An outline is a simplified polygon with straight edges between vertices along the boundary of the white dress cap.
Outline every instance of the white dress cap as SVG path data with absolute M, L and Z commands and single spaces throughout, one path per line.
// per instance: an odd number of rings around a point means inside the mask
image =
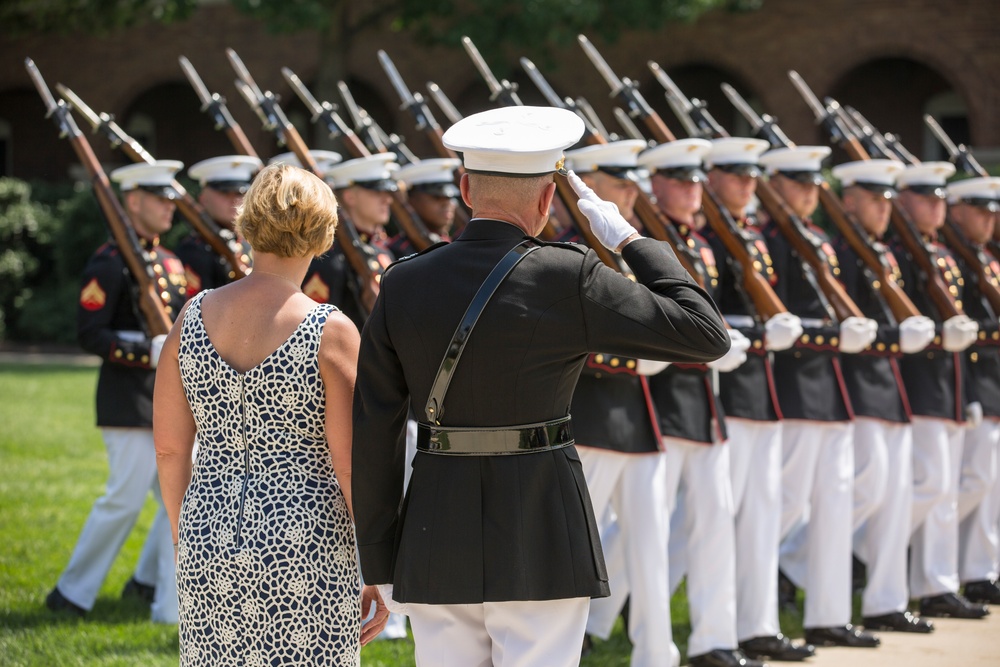
M 158 160 L 153 163 L 138 163 L 118 168 L 110 173 L 110 179 L 120 184 L 120 189 L 124 192 L 136 189 L 141 189 L 169 199 L 176 199 L 181 196 L 172 186 L 176 173 L 183 168 L 183 163 L 175 160 Z
M 563 166 L 563 151 L 578 141 L 584 132 L 584 122 L 572 111 L 551 107 L 514 106 L 495 109 L 471 115 L 457 122 L 444 133 L 443 142 L 448 148 L 462 153 L 465 167 L 468 171 L 520 175 L 540 175 L 556 171 Z
M 946 183 L 947 179 L 954 175 L 956 168 L 951 162 L 936 161 L 938 162 L 924 162 L 920 164 L 906 166 L 896 179 L 896 187 L 901 190 L 914 186 L 932 186 L 936 188 L 942 188 Z
M 832 173 L 841 183 L 843 187 L 858 186 L 882 194 L 887 198 L 892 198 L 895 193 L 894 185 L 897 178 L 904 170 L 904 165 L 897 161 L 885 159 L 873 159 L 844 163 L 833 168 Z
M 994 212 L 1000 211 L 1000 177 L 977 177 L 956 182 L 947 186 L 947 195 L 949 203 L 957 203 L 961 202 L 984 208 Z
M 396 155 L 390 152 L 385 152 L 346 161 L 334 166 L 325 172 L 324 177 L 329 184 L 336 189 L 341 189 L 353 186 L 357 186 L 380 191 L 397 191 L 398 187 L 394 173 L 399 169 L 399 165 L 394 162 Z
M 566 152 L 566 168 L 582 174 L 598 171 L 602 171 L 616 178 L 625 179 L 638 183 L 642 176 L 637 169 L 637 155 L 648 146 L 644 140 L 622 140 L 609 143 L 592 145 Z
M 711 142 L 703 139 L 695 138 L 686 138 L 658 145 L 641 153 L 638 158 L 638 164 L 663 176 L 680 180 L 694 182 L 700 182 L 705 179 L 705 175 L 701 168 L 702 161 L 712 147 Z
M 201 161 L 189 167 L 188 174 L 191 178 L 197 180 L 202 187 L 207 187 L 226 192 L 232 192 L 245 193 L 256 172 L 263 167 L 262 161 L 256 157 L 240 155 L 232 155 L 212 158 Z
M 433 158 L 402 166 L 396 174 L 396 178 L 404 182 L 411 192 L 423 192 L 437 196 L 454 197 L 460 196 L 459 190 L 454 181 L 455 171 L 461 164 L 461 160 L 456 158 Z
M 316 162 L 321 174 L 325 174 L 330 167 L 341 162 L 343 158 L 340 154 L 334 151 L 316 149 L 308 151 L 315 162 Z M 302 168 L 302 164 L 294 152 L 287 152 L 276 155 L 268 160 L 269 166 L 280 162 Z
M 759 176 L 761 172 L 758 165 L 759 156 L 771 146 L 768 142 L 760 139 L 736 137 L 726 137 L 712 140 L 712 147 L 704 159 L 705 165 L 710 169 L 718 168 L 725 171 L 753 177 Z
M 762 167 L 766 168 L 769 173 L 783 172 L 796 173 L 800 172 L 813 173 L 820 173 L 822 162 L 832 152 L 828 146 L 797 146 L 777 148 L 766 152 L 759 158 L 759 162 Z

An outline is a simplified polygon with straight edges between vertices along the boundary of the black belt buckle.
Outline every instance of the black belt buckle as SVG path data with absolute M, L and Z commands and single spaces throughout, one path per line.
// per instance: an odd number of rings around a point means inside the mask
M 557 449 L 574 444 L 570 416 L 557 419 L 541 423 L 499 428 L 460 427 L 443 427 L 422 422 L 418 423 L 417 450 L 432 454 L 491 456 L 533 453 Z

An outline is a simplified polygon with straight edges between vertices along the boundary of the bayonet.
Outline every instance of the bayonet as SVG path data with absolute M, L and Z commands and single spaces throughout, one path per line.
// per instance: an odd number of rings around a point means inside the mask
M 518 85 L 505 80 L 499 82 L 469 37 L 463 35 L 462 43 L 474 65 L 486 82 L 491 94 L 489 99 L 494 102 L 498 102 L 504 106 L 522 106 L 523 104 L 516 93 Z
M 401 165 L 418 163 L 421 160 L 404 144 L 404 138 L 395 133 L 386 133 L 381 127 L 368 113 L 363 107 L 359 107 L 359 112 L 369 123 L 383 145 L 387 147 L 387 150 L 395 154 L 397 159 L 396 161 Z
M 373 127 L 371 118 L 366 114 L 362 113 L 346 83 L 342 80 L 337 82 L 337 86 L 343 100 L 346 109 L 354 124 L 354 131 L 364 138 L 364 142 L 368 149 L 373 153 L 386 152 L 386 147 Z
M 428 81 L 426 85 L 429 93 L 444 114 L 453 125 L 461 120 L 463 116 L 451 102 L 441 88 L 434 82 Z
M 559 97 L 558 95 L 540 72 L 532 61 L 525 57 L 520 57 L 520 63 L 529 77 L 551 106 L 558 107 L 566 107 L 568 103 L 565 99 Z
M 186 77 L 193 88 L 202 105 L 202 110 L 207 109 L 213 100 L 213 96 L 193 66 L 187 58 L 183 55 L 178 58 L 181 67 Z
M 610 97 L 617 97 L 623 102 L 631 118 L 640 118 L 647 123 L 653 123 L 663 126 L 656 128 L 657 140 L 673 140 L 671 134 L 662 121 L 638 90 L 638 83 L 627 78 L 619 78 L 585 35 L 579 34 L 578 41 L 588 58 L 608 84 L 612 91 Z
M 216 130 L 223 130 L 234 146 L 238 151 L 249 156 L 257 157 L 256 152 L 250 144 L 248 139 L 231 115 L 226 105 L 226 99 L 217 93 L 210 93 L 207 87 L 189 60 L 185 56 L 180 56 L 179 61 L 181 68 L 196 94 L 201 104 L 201 111 L 206 112 L 213 119 Z
M 613 110 L 613 114 L 629 138 L 633 139 L 646 141 L 649 143 L 635 124 L 625 111 L 621 107 L 615 106 Z
M 849 106 L 845 106 L 845 111 L 860 124 L 868 126 L 885 147 L 887 156 L 893 153 L 903 162 L 910 165 L 919 163 L 919 160 L 903 146 L 898 135 L 891 133 L 882 133 L 862 114 L 854 108 Z
M 326 107 L 317 100 L 308 89 L 297 74 L 288 67 L 282 67 L 281 71 L 283 76 L 290 86 L 312 115 L 311 122 L 316 122 L 322 115 Z M 327 102 L 326 105 L 331 109 L 335 109 L 336 107 Z
M 575 101 L 567 97 L 567 106 L 579 114 L 583 114 L 585 121 L 589 123 L 597 132 L 600 136 L 606 140 L 614 140 L 601 121 L 596 112 L 587 100 L 582 97 L 578 97 Z
M 800 75 L 793 70 L 789 70 L 788 75 L 792 83 L 815 116 L 817 124 L 823 125 L 829 135 L 835 143 L 843 145 L 849 144 L 852 140 L 857 147 L 848 152 L 855 152 L 859 149 L 864 150 L 856 138 L 850 135 L 848 130 L 844 128 L 838 118 L 834 109 L 829 109 L 822 104 L 819 99 Z
M 406 85 L 391 59 L 385 51 L 379 50 L 378 55 L 381 64 L 401 100 L 401 109 L 407 110 L 413 115 L 417 130 L 424 132 L 440 132 L 440 127 L 430 110 L 424 97 L 418 92 L 411 92 Z
M 247 85 L 238 79 L 234 81 L 235 87 L 261 121 L 265 130 L 272 131 L 275 129 L 275 123 L 270 119 L 262 108 L 252 89 Z
M 897 159 L 876 129 L 855 111 L 842 106 L 834 99 L 827 97 L 825 101 L 828 109 L 835 113 L 847 131 L 861 142 L 870 157 L 888 159 Z
M 155 158 L 145 150 L 143 146 L 128 135 L 114 120 L 113 116 L 103 112 L 98 114 L 82 101 L 83 100 L 67 87 L 57 82 L 56 87 L 62 97 L 88 121 L 92 128 L 93 132 L 103 131 L 114 149 L 125 143 L 137 156 L 139 161 L 150 163 L 155 162 Z
M 675 115 L 679 120 L 684 128 L 688 136 L 703 138 L 703 134 L 686 111 L 685 106 L 679 98 L 666 91 L 665 98 Z
M 46 118 L 50 117 L 61 105 L 57 103 L 40 73 L 37 67 L 31 58 L 25 58 L 25 67 L 32 81 L 40 95 L 46 108 Z M 65 102 L 62 106 L 65 106 Z
M 264 95 L 262 91 L 256 83 L 241 59 L 235 51 L 231 48 L 227 48 L 226 53 L 231 65 L 239 78 L 251 91 L 256 99 L 262 99 Z
M 749 123 L 755 136 L 768 141 L 772 147 L 791 147 L 795 144 L 787 137 L 777 124 L 777 119 L 767 114 L 759 115 L 739 93 L 730 85 L 722 82 L 721 87 L 724 93 L 737 110 Z
M 308 89 L 298 76 L 290 68 L 282 67 L 282 74 L 293 90 L 311 113 L 311 122 L 315 123 L 322 122 L 326 127 L 330 138 L 335 139 L 339 138 L 350 148 L 355 149 L 361 145 L 356 136 L 337 112 L 337 106 L 327 101 L 319 102 Z
M 949 155 L 951 161 L 966 174 L 984 177 L 990 176 L 964 144 L 956 145 L 936 120 L 930 114 L 925 114 L 923 118 L 928 127 L 945 148 Z

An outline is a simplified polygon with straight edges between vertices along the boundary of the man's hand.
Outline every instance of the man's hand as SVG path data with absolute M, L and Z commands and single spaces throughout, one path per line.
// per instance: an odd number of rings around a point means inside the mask
M 573 171 L 569 171 L 567 175 L 570 184 L 579 197 L 578 206 L 580 210 L 589 221 L 594 235 L 606 248 L 617 252 L 630 237 L 638 235 L 635 228 L 625 220 L 614 203 L 600 199 Z
M 972 320 L 967 315 L 957 315 L 945 321 L 943 326 L 942 345 L 944 349 L 950 352 L 959 352 L 964 350 L 974 343 L 977 337 L 978 329 L 978 323 Z
M 375 638 L 386 626 L 389 616 L 389 611 L 377 586 L 366 585 L 362 587 L 361 614 L 362 619 L 367 618 L 371 612 L 372 603 L 376 604 L 374 616 L 362 625 L 360 642 L 363 647 Z
M 728 352 L 720 358 L 714 361 L 708 362 L 708 366 L 721 372 L 730 372 L 736 369 L 746 361 L 747 357 L 746 352 L 750 345 L 750 340 L 743 335 L 740 331 L 732 329 L 727 329 L 731 342 L 731 346 Z
M 772 351 L 779 351 L 789 349 L 801 335 L 803 330 L 800 319 L 790 313 L 785 312 L 776 314 L 765 322 L 765 348 Z
M 852 354 L 858 353 L 870 346 L 877 336 L 877 323 L 873 320 L 861 317 L 848 317 L 841 322 L 840 329 L 840 340 L 839 351 L 843 353 Z
M 905 354 L 912 354 L 923 350 L 933 339 L 935 335 L 935 324 L 930 318 L 921 315 L 908 317 L 899 324 L 900 350 Z

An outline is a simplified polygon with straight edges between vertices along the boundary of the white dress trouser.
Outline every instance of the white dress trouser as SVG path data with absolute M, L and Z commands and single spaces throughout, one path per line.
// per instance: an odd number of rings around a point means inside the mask
M 958 496 L 965 429 L 955 421 L 922 417 L 913 417 L 913 454 L 914 496 L 910 566 L 910 591 L 912 596 L 920 598 L 958 592 Z
M 407 604 L 415 645 L 415 659 L 417 667 L 576 667 L 580 661 L 580 653 L 589 605 L 589 598 L 577 598 L 542 601 L 519 601 L 450 605 Z
M 862 616 L 878 616 L 906 610 L 909 598 L 906 568 L 913 494 L 912 453 L 912 429 L 909 423 L 893 423 L 867 417 L 857 417 L 854 426 L 855 478 L 854 483 L 854 551 L 866 565 L 867 582 L 863 595 Z
M 670 621 L 670 596 L 667 584 L 668 571 L 667 550 L 668 527 L 664 456 L 660 453 L 628 454 L 595 448 L 577 446 L 595 514 L 602 525 L 602 545 L 606 540 L 605 531 L 610 530 L 616 534 L 617 545 L 608 545 L 618 550 L 615 577 L 608 576 L 612 589 L 630 590 L 631 596 L 628 633 L 633 644 L 630 664 L 634 667 L 677 664 L 680 655 L 673 642 Z M 610 614 L 612 622 L 621 606 L 609 609 L 604 597 L 590 601 L 598 618 Z M 617 519 L 613 524 L 609 520 L 610 511 Z
M 966 430 L 958 504 L 959 527 L 959 573 L 962 582 L 994 580 L 998 577 L 997 562 L 1000 557 L 1000 540 L 997 533 L 998 513 L 997 502 L 1000 449 L 1000 422 L 986 417 L 978 427 Z
M 678 516 L 677 526 L 683 526 L 678 535 L 671 534 L 670 539 L 684 540 L 687 565 L 687 593 L 692 631 L 688 645 L 688 656 L 697 656 L 716 649 L 731 650 L 737 648 L 736 615 L 736 569 L 734 516 L 730 466 L 730 445 L 726 443 L 712 445 L 693 443 L 687 440 L 663 437 L 666 465 L 666 497 L 672 512 L 676 504 L 683 504 L 683 514 Z M 633 595 L 638 583 L 633 582 Z
M 780 631 L 778 614 L 777 581 L 781 505 L 782 423 L 741 419 L 727 419 L 726 424 L 729 435 L 731 480 L 735 512 L 735 543 L 736 565 L 737 634 L 739 641 L 765 636 L 776 636 Z
M 782 429 L 782 504 L 781 533 L 783 541 L 779 556 L 782 569 L 790 578 L 807 591 L 803 624 L 807 628 L 844 626 L 851 621 L 851 576 L 854 452 L 852 443 L 853 425 L 849 422 L 820 422 L 800 420 L 785 420 Z
M 58 589 L 68 600 L 85 609 L 90 610 L 111 567 L 140 514 L 148 493 L 153 492 L 159 507 L 145 542 L 136 577 L 142 583 L 156 586 L 156 595 L 152 607 L 152 619 L 159 622 L 177 623 L 178 609 L 173 548 L 170 527 L 159 490 L 152 429 L 106 428 L 101 430 L 107 451 L 109 472 L 104 495 L 96 500 L 80 534 L 69 563 L 58 581 Z

